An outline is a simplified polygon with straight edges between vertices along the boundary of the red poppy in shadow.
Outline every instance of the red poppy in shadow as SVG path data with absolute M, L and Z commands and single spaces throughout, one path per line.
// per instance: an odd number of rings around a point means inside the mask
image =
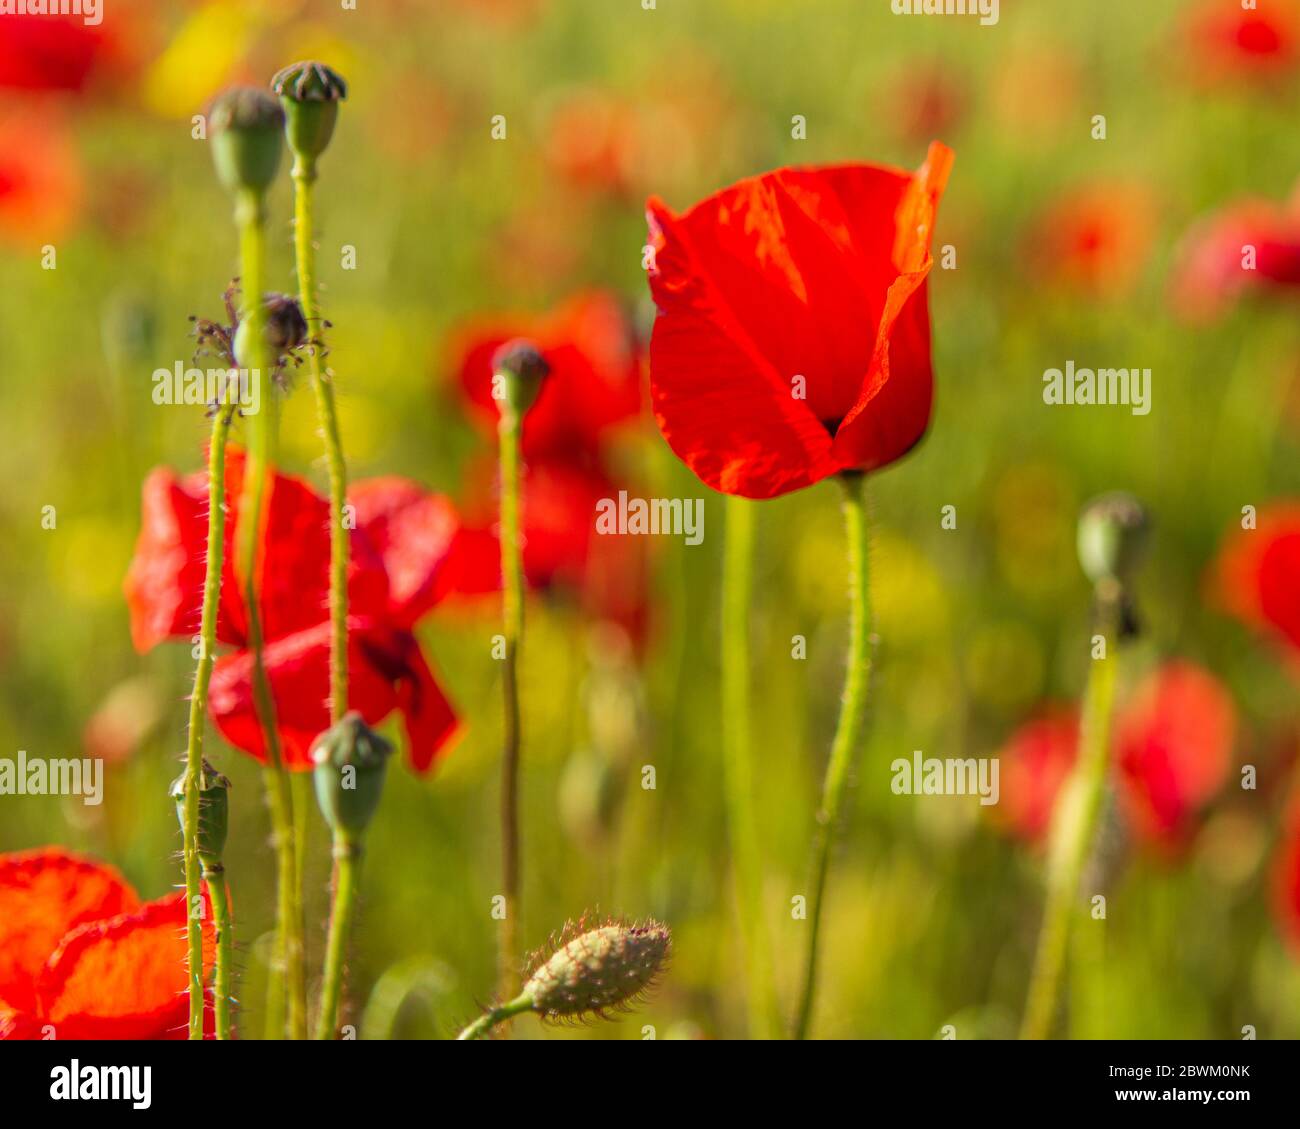
M 877 469 L 897 460 L 919 441 L 929 422 L 932 397 L 930 326 L 926 284 L 934 216 L 952 164 L 952 151 L 936 142 L 918 173 L 867 164 L 782 169 L 732 185 L 677 216 L 655 197 L 647 205 L 653 257 L 648 278 L 658 309 L 650 350 L 652 403 L 661 430 L 671 447 L 708 486 L 726 493 L 761 499 L 787 493 L 842 471 Z
M 184 892 L 179 892 L 144 905 L 115 869 L 54 847 L 0 856 L 0 1038 L 42 1039 L 186 1039 L 188 1012 Z M 211 970 L 216 943 L 208 914 L 202 931 L 205 974 Z M 213 1012 L 210 1001 L 205 1011 L 207 1034 L 212 1036 Z
M 396 709 L 403 717 L 412 767 L 426 771 L 458 730 L 455 713 L 424 658 L 410 629 L 449 590 L 445 569 L 460 522 L 450 502 L 402 479 L 384 478 L 357 483 L 348 491 L 355 518 L 349 565 L 349 706 L 374 725 Z M 286 764 L 293 769 L 308 770 L 311 742 L 329 725 L 328 626 L 329 506 L 302 480 L 278 474 L 273 479 L 266 524 L 261 608 L 266 660 Z M 207 531 L 207 475 L 202 472 L 182 477 L 163 467 L 146 478 L 143 495 L 143 525 L 125 584 L 134 644 L 142 652 L 167 639 L 194 640 L 199 626 Z M 267 755 L 251 698 L 252 655 L 247 649 L 247 614 L 234 566 L 243 465 L 242 452 L 232 451 L 228 460 L 226 548 L 216 635 L 236 651 L 216 659 L 208 703 L 216 725 L 230 743 L 263 761 Z

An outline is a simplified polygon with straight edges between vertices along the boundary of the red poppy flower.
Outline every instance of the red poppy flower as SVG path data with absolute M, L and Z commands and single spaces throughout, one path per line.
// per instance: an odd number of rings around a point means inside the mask
M 188 1013 L 184 892 L 142 906 L 133 890 L 114 869 L 53 847 L 0 856 L 0 1038 L 45 1038 L 51 1028 L 58 1039 L 157 1039 L 186 1037 Z M 205 975 L 212 965 L 215 937 L 209 920 L 203 928 Z M 210 1027 L 213 1012 L 209 1004 L 206 1017 Z
M 1300 9 L 1290 0 L 1266 0 L 1254 9 L 1245 9 L 1240 3 L 1208 0 L 1191 13 L 1185 25 L 1196 77 L 1201 80 L 1250 79 L 1270 79 L 1290 73 L 1300 59 Z
M 457 730 L 456 717 L 420 650 L 410 628 L 449 590 L 443 571 L 460 523 L 450 502 L 402 479 L 384 478 L 356 484 L 348 493 L 356 518 L 349 563 L 350 705 L 373 725 L 395 710 L 403 714 L 412 766 L 424 772 Z M 328 624 L 329 504 L 301 480 L 278 474 L 273 477 L 266 526 L 261 602 L 266 664 L 288 767 L 307 770 L 311 743 L 328 725 Z M 143 652 L 165 639 L 193 640 L 199 624 L 207 532 L 207 476 L 202 472 L 183 477 L 158 468 L 144 484 L 143 525 L 125 585 L 135 646 Z M 218 728 L 232 744 L 262 760 L 266 754 L 250 691 L 252 656 L 246 649 L 247 614 L 234 566 L 243 466 L 242 452 L 232 451 L 228 460 L 226 549 L 216 633 L 219 641 L 238 649 L 216 660 L 208 703 Z
M 617 500 L 620 488 L 601 471 L 562 460 L 533 460 L 523 469 L 523 566 L 526 584 L 535 591 L 557 591 L 576 595 L 583 612 L 592 619 L 619 624 L 636 644 L 644 644 L 649 619 L 647 551 L 642 537 L 598 534 L 595 530 L 597 504 L 605 499 Z M 454 548 L 453 582 L 457 592 L 468 597 L 501 590 L 500 548 L 497 534 L 495 465 L 484 462 L 470 473 L 465 527 Z
M 0 237 L 20 247 L 36 248 L 55 243 L 69 228 L 78 211 L 82 190 L 82 174 L 75 150 L 61 121 L 48 113 L 16 112 L 7 108 L 0 111 Z
M 477 420 L 494 435 L 500 412 L 493 395 L 493 358 L 498 349 L 513 338 L 529 338 L 542 352 L 550 368 L 537 399 L 524 417 L 522 449 L 525 460 L 556 457 L 577 461 L 596 459 L 609 430 L 636 417 L 641 410 L 640 359 L 634 333 L 619 301 L 606 293 L 592 292 L 577 295 L 550 315 L 503 317 L 464 328 L 453 348 L 460 387 Z
M 1276 632 L 1294 648 L 1300 649 L 1300 502 L 1286 501 L 1260 509 L 1256 515 L 1256 529 L 1235 529 L 1223 546 L 1217 564 L 1217 592 L 1228 610 L 1248 624 Z
M 91 25 L 79 16 L 46 15 L 0 15 L 0 87 L 28 90 L 82 90 L 97 69 L 112 59 L 120 46 L 109 22 Z
M 707 485 L 726 493 L 762 499 L 799 489 L 846 469 L 872 470 L 894 462 L 919 441 L 929 422 L 932 396 L 930 329 L 926 280 L 931 267 L 930 244 L 935 215 L 952 163 L 952 151 L 936 141 L 919 173 L 866 164 L 779 170 L 737 183 L 676 216 L 656 197 L 647 206 L 654 260 L 648 279 L 659 311 L 651 343 L 651 391 L 657 421 L 670 446 Z
M 1178 846 L 1194 826 L 1197 815 L 1222 786 L 1229 770 L 1236 725 L 1236 710 L 1224 686 L 1212 675 L 1193 664 L 1177 661 L 1165 664 L 1147 677 L 1115 719 L 1112 754 L 1114 779 L 1127 826 L 1145 842 L 1166 849 Z M 1017 837 L 1038 842 L 1045 837 L 1059 792 L 1075 763 L 1080 736 L 1077 710 L 1056 708 L 1017 731 L 1000 754 L 1001 796 L 995 818 Z
M 1281 205 L 1265 200 L 1241 201 L 1199 221 L 1186 235 L 1173 273 L 1173 302 L 1180 313 L 1192 320 L 1204 320 L 1220 314 L 1243 290 L 1291 290 L 1300 287 L 1300 190 L 1290 203 Z
M 1024 243 L 1035 273 L 1058 284 L 1105 296 L 1122 293 L 1134 285 L 1146 260 L 1154 228 L 1155 207 L 1149 190 L 1137 184 L 1108 183 L 1090 185 L 1068 191 L 1050 204 L 1031 226 Z
M 1128 822 L 1145 840 L 1174 845 L 1193 824 L 1195 815 L 1221 788 L 1229 772 L 1236 727 L 1236 710 L 1231 698 L 1220 682 L 1203 669 L 1185 662 L 1170 662 L 1143 682 L 1116 722 L 1115 755 L 1122 785 L 1120 794 Z
M 1300 802 L 1293 802 L 1285 819 L 1273 871 L 1273 903 L 1276 917 L 1283 934 L 1296 952 L 1300 955 Z

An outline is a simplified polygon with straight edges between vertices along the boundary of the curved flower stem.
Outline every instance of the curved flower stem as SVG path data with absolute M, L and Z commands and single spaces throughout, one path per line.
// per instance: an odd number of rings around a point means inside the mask
M 230 976 L 233 958 L 233 927 L 230 910 L 229 894 L 223 867 L 218 864 L 205 869 L 203 876 L 207 886 L 212 906 L 216 944 L 216 967 L 214 985 L 215 1032 L 217 1040 L 229 1040 L 232 1034 Z
M 518 677 L 518 655 L 523 632 L 523 574 L 520 526 L 520 414 L 502 400 L 499 432 L 500 464 L 500 538 L 503 590 L 504 667 L 503 672 L 504 719 L 501 804 L 503 887 L 505 906 L 498 953 L 499 991 L 503 997 L 517 989 L 517 951 L 520 868 L 518 782 L 521 745 L 521 728 Z
M 762 912 L 762 868 L 755 806 L 753 756 L 750 725 L 749 618 L 753 584 L 754 503 L 741 497 L 727 496 L 723 570 L 721 671 L 723 712 L 723 771 L 727 820 L 732 858 L 733 883 L 746 955 L 749 1026 L 752 1037 L 767 1039 L 777 1037 L 778 1007 L 772 977 L 772 956 Z
M 1062 789 L 1053 813 L 1048 865 L 1046 902 L 1020 1035 L 1022 1039 L 1044 1039 L 1050 1035 L 1083 868 L 1093 843 L 1104 793 L 1109 755 L 1111 714 L 1116 676 L 1119 611 L 1118 600 L 1099 591 L 1096 633 L 1105 638 L 1105 656 L 1091 660 L 1080 733 L 1080 753 L 1073 772 Z
M 200 813 L 200 791 L 206 706 L 216 643 L 216 623 L 224 558 L 226 446 L 234 410 L 233 396 L 231 405 L 218 405 L 213 421 L 208 458 L 208 546 L 200 625 L 199 655 L 189 713 L 183 812 L 183 850 L 186 896 L 189 1003 L 188 1038 L 203 1039 L 203 996 L 202 918 L 196 912 L 201 896 L 198 833 Z
M 530 996 L 522 994 L 507 1003 L 490 1010 L 462 1030 L 457 1037 L 457 1041 L 469 1041 L 483 1038 L 495 1025 L 533 1008 L 533 1001 Z
M 838 478 L 844 490 L 844 508 L 850 596 L 849 651 L 841 708 L 823 783 L 822 800 L 815 820 L 813 885 L 810 901 L 810 933 L 802 994 L 794 1030 L 794 1039 L 806 1039 L 810 1025 L 815 999 L 820 928 L 832 842 L 863 721 L 871 666 L 871 647 L 868 572 L 868 530 L 862 474 L 846 473 Z
M 245 191 L 237 200 L 236 217 L 240 232 L 244 316 L 250 320 L 253 355 L 249 360 L 250 378 L 260 382 L 260 410 L 249 418 L 249 438 L 240 511 L 238 556 L 242 569 L 247 620 L 247 643 L 252 656 L 254 705 L 264 733 L 267 761 L 264 773 L 277 857 L 277 933 L 288 1003 L 287 1031 L 290 1038 L 301 1039 L 306 1037 L 306 1002 L 302 913 L 296 890 L 295 829 L 288 773 L 283 763 L 271 687 L 265 664 L 260 599 L 260 576 L 268 494 L 268 479 L 276 432 L 277 403 L 264 343 L 264 310 L 262 299 L 265 258 L 264 212 L 260 195 Z
M 320 341 L 313 341 L 309 351 L 309 365 L 328 468 L 330 511 L 330 585 L 329 600 L 331 627 L 330 666 L 330 714 L 332 723 L 337 723 L 346 711 L 348 704 L 348 575 L 349 541 L 344 519 L 347 477 L 332 381 L 323 366 Z M 314 184 L 317 176 L 314 164 L 304 163 L 299 157 L 293 168 L 295 204 L 294 233 L 296 262 L 301 304 L 310 332 L 315 336 L 321 332 L 323 324 L 317 301 L 314 235 Z
M 348 939 L 356 909 L 358 873 L 362 851 L 361 843 L 342 833 L 336 833 L 334 839 L 334 871 L 333 894 L 328 932 L 320 1010 L 317 1019 L 316 1040 L 333 1039 L 337 1034 L 344 964 Z

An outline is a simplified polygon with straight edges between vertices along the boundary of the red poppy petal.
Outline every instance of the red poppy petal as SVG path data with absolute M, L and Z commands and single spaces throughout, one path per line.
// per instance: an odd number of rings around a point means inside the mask
M 1019 728 L 1000 753 L 1001 781 L 1000 801 L 993 811 L 995 820 L 1016 836 L 1034 843 L 1043 840 L 1048 830 L 1058 795 L 1074 764 L 1078 752 L 1079 720 L 1075 707 L 1055 707 Z
M 412 741 L 412 762 L 425 768 L 455 730 L 455 714 L 437 687 L 410 632 L 357 618 L 349 620 L 349 708 L 359 711 L 368 724 L 377 724 L 395 709 L 403 709 Z M 276 708 L 277 727 L 286 766 L 294 770 L 311 769 L 310 750 L 315 738 L 329 726 L 329 623 L 277 640 L 265 649 L 265 663 Z M 244 652 L 217 660 L 208 698 L 215 723 L 227 741 L 263 762 L 266 758 L 263 734 L 253 705 L 251 654 Z
M 1285 502 L 1274 504 L 1257 512 L 1255 530 L 1234 530 L 1221 551 L 1217 565 L 1219 595 L 1228 609 L 1250 625 L 1272 627 L 1295 647 L 1300 645 L 1300 504 Z
M 35 987 L 38 973 L 66 933 L 80 925 L 133 910 L 139 904 L 135 894 L 115 869 L 53 847 L 0 856 L 0 1000 L 14 1011 L 34 1011 L 36 998 Z
M 362 481 L 349 488 L 348 499 L 355 508 L 358 534 L 371 546 L 387 575 L 387 616 L 399 626 L 411 626 L 441 599 L 448 589 L 445 571 L 459 526 L 459 518 L 450 500 L 440 495 L 431 494 L 415 483 L 395 476 Z
M 147 1039 L 184 1038 L 188 1011 L 186 965 L 186 898 L 181 891 L 129 913 L 82 926 L 67 935 L 39 977 L 38 994 L 41 1018 L 54 1025 L 60 1039 Z M 204 975 L 210 971 L 216 949 L 206 893 L 203 935 Z

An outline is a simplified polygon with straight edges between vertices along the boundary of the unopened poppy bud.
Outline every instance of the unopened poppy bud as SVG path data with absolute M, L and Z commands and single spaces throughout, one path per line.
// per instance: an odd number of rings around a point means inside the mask
M 350 711 L 336 724 L 317 738 L 311 753 L 318 804 L 326 821 L 335 832 L 347 838 L 358 839 L 370 823 L 381 797 L 387 760 L 394 750 L 392 744 L 369 727 L 357 711 Z
M 232 192 L 250 190 L 261 195 L 270 187 L 278 170 L 283 142 L 284 114 L 279 104 L 268 92 L 252 87 L 236 87 L 220 95 L 210 110 L 211 143 L 216 171 L 223 185 Z
M 500 396 L 504 409 L 508 409 L 518 418 L 535 402 L 544 379 L 549 373 L 550 367 L 540 349 L 533 342 L 523 339 L 515 339 L 501 346 L 493 357 L 493 378 L 501 382 Z
M 1110 581 L 1126 586 L 1132 579 L 1146 547 L 1148 523 L 1145 509 L 1135 497 L 1125 492 L 1114 492 L 1094 498 L 1082 510 L 1078 526 L 1078 554 L 1083 571 L 1095 585 Z
M 308 334 L 308 326 L 300 305 L 292 296 L 276 293 L 265 295 L 263 302 L 265 343 L 273 358 L 277 359 L 306 341 Z M 234 343 L 235 355 L 241 365 L 250 368 L 248 347 L 251 343 L 249 337 L 251 322 L 245 317 L 237 327 Z
M 197 853 L 205 870 L 220 869 L 228 832 L 228 792 L 231 782 L 211 766 L 205 759 L 202 763 L 198 781 L 199 791 L 199 815 L 197 831 Z M 177 808 L 178 819 L 184 832 L 184 818 L 186 774 L 182 773 L 172 784 L 170 791 Z
M 272 78 L 271 87 L 280 98 L 284 111 L 287 142 L 295 157 L 294 175 L 314 176 L 315 159 L 328 147 L 336 124 L 339 102 L 347 98 L 347 85 L 344 79 L 325 64 L 315 61 L 302 61 L 282 69 Z
M 535 965 L 520 994 L 532 1001 L 532 1009 L 548 1018 L 578 1018 L 603 1015 L 607 1010 L 623 1007 L 639 1000 L 653 983 L 669 953 L 671 937 L 668 927 L 651 920 L 644 923 L 609 922 L 597 928 L 583 930 L 582 923 L 567 925 L 557 940 L 555 951 Z

